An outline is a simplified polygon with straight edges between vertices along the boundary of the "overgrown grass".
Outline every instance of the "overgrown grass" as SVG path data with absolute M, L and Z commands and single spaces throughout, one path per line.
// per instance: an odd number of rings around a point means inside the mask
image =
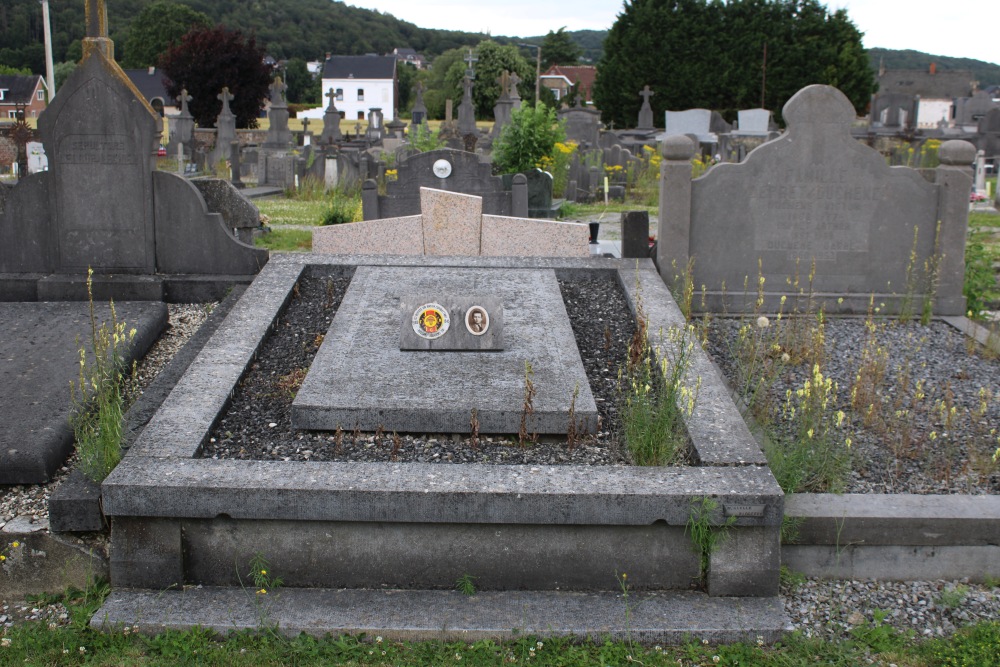
M 125 350 L 136 334 L 135 328 L 128 330 L 125 322 L 119 321 L 114 303 L 109 302 L 110 323 L 97 321 L 92 290 L 93 271 L 88 269 L 87 286 L 91 335 L 89 345 L 81 345 L 78 340 L 79 372 L 77 383 L 71 383 L 71 399 L 75 408 L 71 420 L 80 470 L 92 481 L 101 482 L 121 460 L 125 402 L 126 365 L 124 359 Z
M 61 601 L 69 608 L 69 625 L 48 627 L 44 621 L 34 621 L 1 630 L 0 665 L 113 665 L 117 666 L 206 665 L 246 666 L 267 665 L 432 665 L 455 664 L 479 666 L 509 664 L 598 666 L 636 664 L 656 666 L 736 665 L 762 667 L 820 664 L 850 666 L 862 664 L 937 665 L 997 665 L 997 647 L 1000 643 L 1000 622 L 984 622 L 958 631 L 951 637 L 920 641 L 877 620 L 856 628 L 849 639 L 835 641 L 792 633 L 770 647 L 760 640 L 718 646 L 695 636 L 679 646 L 644 646 L 632 640 L 616 642 L 596 637 L 583 642 L 570 639 L 527 636 L 508 641 L 445 642 L 396 642 L 377 636 L 328 636 L 320 639 L 303 634 L 290 639 L 272 631 L 230 633 L 223 639 L 204 629 L 160 632 L 149 636 L 141 626 L 122 627 L 108 633 L 91 630 L 88 623 L 108 592 L 106 585 L 85 591 L 71 590 L 65 595 L 37 599 L 38 604 Z
M 978 317 L 981 311 L 1000 302 L 1000 287 L 997 283 L 994 265 L 1000 262 L 1000 215 L 984 212 L 974 212 L 969 214 L 969 231 L 966 249 L 965 274 L 963 292 L 967 299 L 967 307 L 973 317 Z
M 274 251 L 301 252 L 309 252 L 312 247 L 312 232 L 308 229 L 275 229 L 268 233 L 255 238 L 255 246 Z
M 322 224 L 324 216 L 330 205 L 326 202 L 321 200 L 303 200 L 282 198 L 259 200 L 254 202 L 262 214 L 267 216 L 268 224 L 275 225 L 290 225 L 317 226 Z

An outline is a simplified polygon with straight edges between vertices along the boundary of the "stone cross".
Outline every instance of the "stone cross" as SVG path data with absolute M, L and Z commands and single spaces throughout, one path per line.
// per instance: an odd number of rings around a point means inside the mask
M 106 4 L 104 0 L 86 0 L 85 14 L 86 18 L 86 37 L 91 38 L 108 38 L 108 28 Z
M 336 94 L 335 89 L 331 87 L 328 92 L 325 96 L 329 98 L 330 102 L 327 110 L 336 110 L 335 103 Z
M 217 97 L 217 99 L 221 100 L 223 104 L 220 116 L 233 115 L 228 103 L 235 98 L 229 91 L 229 87 L 223 87 L 222 92 Z
M 191 116 L 188 107 L 188 103 L 193 100 L 193 97 L 189 95 L 186 88 L 182 90 L 180 95 L 178 98 L 181 104 L 180 116 L 185 117 Z
M 510 84 L 510 94 L 509 92 L 511 98 L 520 99 L 518 89 L 518 85 L 522 80 L 515 72 L 510 74 L 509 80 Z
M 650 90 L 649 86 L 645 85 L 643 89 L 639 94 L 644 100 L 644 105 L 649 105 L 649 98 L 655 94 L 655 92 Z
M 463 89 L 464 91 L 463 100 L 467 99 L 471 101 L 471 96 L 473 85 L 472 79 L 467 75 L 463 80 Z
M 501 99 L 505 98 L 509 98 L 510 82 L 510 74 L 508 71 L 504 70 L 501 75 L 496 80 L 500 87 L 500 95 Z
M 478 58 L 473 55 L 473 51 L 469 49 L 468 53 L 463 59 L 468 65 L 466 72 L 466 77 L 470 78 L 474 78 L 473 63 L 478 62 Z
M 273 82 L 269 87 L 272 106 L 282 106 L 284 103 L 284 93 L 287 87 L 283 82 L 280 76 L 275 78 Z
M 307 133 L 310 122 L 310 118 L 303 118 L 302 123 L 303 129 L 303 133 Z

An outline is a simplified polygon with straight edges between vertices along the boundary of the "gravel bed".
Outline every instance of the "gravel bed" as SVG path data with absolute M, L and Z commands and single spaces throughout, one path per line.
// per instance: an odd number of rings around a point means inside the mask
M 297 293 L 236 390 L 230 406 L 213 430 L 201 456 L 209 458 L 314 461 L 388 461 L 444 463 L 629 465 L 629 454 L 617 445 L 617 371 L 625 359 L 626 345 L 634 330 L 625 297 L 618 285 L 610 279 L 564 282 L 560 285 L 600 417 L 600 430 L 568 446 L 565 438 L 543 438 L 523 446 L 510 436 L 480 436 L 475 439 L 455 434 L 408 434 L 298 431 L 290 426 L 291 401 L 320 345 L 350 280 L 328 276 L 316 269 L 301 279 Z
M 820 369 L 838 385 L 836 404 L 830 407 L 831 413 L 842 409 L 846 415 L 839 437 L 852 439 L 852 469 L 845 493 L 1000 494 L 1000 464 L 992 458 L 1000 443 L 1000 362 L 995 355 L 969 352 L 967 336 L 945 323 L 936 321 L 925 327 L 917 323 L 875 322 L 878 346 L 886 352 L 888 362 L 885 377 L 878 391 L 887 404 L 879 412 L 889 418 L 888 428 L 878 429 L 864 425 L 864 415 L 850 410 L 851 388 L 868 338 L 865 320 L 859 318 L 827 319 L 825 325 L 825 360 Z M 733 319 L 716 319 L 710 323 L 708 351 L 730 379 L 737 377 L 734 350 L 742 321 Z M 812 372 L 808 363 L 784 364 L 769 391 L 773 405 L 782 406 L 787 392 L 801 388 Z M 769 323 L 767 328 L 782 341 L 782 327 L 789 326 L 787 320 Z M 953 419 L 944 420 L 937 406 L 942 401 L 955 408 Z M 986 410 L 981 415 L 971 416 L 985 400 Z M 924 398 L 916 398 L 916 385 L 922 383 Z M 770 357 L 777 363 L 783 350 L 775 349 Z M 747 320 L 746 326 L 756 327 L 756 323 Z
M 982 621 L 1000 620 L 1000 587 L 972 584 L 967 581 L 891 582 L 868 580 L 835 580 L 827 581 L 809 578 L 803 582 L 782 584 L 781 594 L 784 598 L 784 608 L 790 619 L 789 629 L 802 631 L 806 635 L 834 640 L 850 637 L 852 629 L 874 626 L 877 612 L 881 623 L 905 632 L 912 632 L 915 637 L 938 637 L 950 634 L 956 629 Z

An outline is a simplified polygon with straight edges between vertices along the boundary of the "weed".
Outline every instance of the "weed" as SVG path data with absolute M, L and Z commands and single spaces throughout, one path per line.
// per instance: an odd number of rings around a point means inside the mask
M 524 393 L 523 407 L 522 412 L 518 435 L 518 442 L 519 446 L 524 447 L 529 438 L 528 427 L 530 418 L 534 411 L 533 404 L 537 391 L 533 383 L 533 370 L 530 362 L 525 360 Z M 533 442 L 537 440 L 537 434 L 531 434 L 530 439 Z
M 468 574 L 464 574 L 458 578 L 455 583 L 456 590 L 457 590 L 464 595 L 468 596 L 472 596 L 476 594 L 477 590 L 474 582 L 476 578 Z
M 873 612 L 873 620 L 871 624 L 860 625 L 851 630 L 851 635 L 856 639 L 876 652 L 882 653 L 898 649 L 907 638 L 883 621 L 888 617 L 888 611 L 876 609 Z
M 711 556 L 726 538 L 729 528 L 736 523 L 736 517 L 730 516 L 721 524 L 713 523 L 713 517 L 719 509 L 719 502 L 711 497 L 703 496 L 691 500 L 688 520 L 685 526 L 685 534 L 690 536 L 693 549 L 700 559 L 700 578 L 703 582 L 707 581 L 710 564 Z
M 79 346 L 79 377 L 76 383 L 71 382 L 71 397 L 75 411 L 71 419 L 81 470 L 91 481 L 100 482 L 110 473 L 121 459 L 121 444 L 123 432 L 125 399 L 124 388 L 126 378 L 122 371 L 124 364 L 124 351 L 134 338 L 136 329 L 126 330 L 125 322 L 119 322 L 113 301 L 109 304 L 111 320 L 98 325 L 95 313 L 92 286 L 93 269 L 88 269 L 87 286 L 91 332 L 90 350 L 92 354 L 92 362 L 87 364 L 87 348 Z
M 622 593 L 622 597 L 624 605 L 625 619 L 626 641 L 631 651 L 633 648 L 631 627 L 632 629 L 632 607 L 630 603 L 630 587 L 627 580 L 628 574 L 624 572 L 619 575 L 616 571 L 615 578 Z
M 392 442 L 392 448 L 390 457 L 392 461 L 396 461 L 399 453 L 401 449 L 402 439 L 395 430 L 394 430 L 391 438 Z
M 784 588 L 796 588 L 805 584 L 807 580 L 806 576 L 801 573 L 793 571 L 785 565 L 780 565 L 779 575 L 780 585 Z
M 967 597 L 970 589 L 967 585 L 958 584 L 953 587 L 942 590 L 938 598 L 937 604 L 945 608 L 953 610 L 961 606 Z
M 293 370 L 287 374 L 278 378 L 276 382 L 277 388 L 283 392 L 287 392 L 293 399 L 300 388 L 308 372 L 308 368 L 302 367 Z
M 248 579 L 253 582 L 254 589 L 252 593 L 247 592 L 253 602 L 258 623 L 258 630 L 271 629 L 270 614 L 271 601 L 283 583 L 281 578 L 274 575 L 271 571 L 271 567 L 267 558 L 260 552 L 256 552 L 250 561 Z M 247 591 L 242 578 L 237 568 L 237 577 L 241 586 Z
M 480 426 L 478 418 L 478 411 L 474 407 L 471 412 L 470 427 L 470 444 L 473 449 L 478 449 L 479 441 L 479 430 Z

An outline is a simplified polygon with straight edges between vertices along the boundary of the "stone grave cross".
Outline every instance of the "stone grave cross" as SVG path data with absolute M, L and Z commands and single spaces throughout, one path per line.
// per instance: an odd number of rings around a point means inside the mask
M 473 52 L 470 48 L 467 55 L 463 59 L 468 65 L 465 76 L 470 79 L 475 78 L 473 67 L 473 63 L 478 62 L 478 57 L 473 55 Z
M 310 123 L 310 119 L 308 118 L 303 118 L 302 122 L 303 130 L 303 134 L 305 134 L 309 132 L 308 128 Z
M 86 0 L 86 6 L 85 10 L 86 18 L 86 37 L 108 39 L 108 28 L 106 4 L 104 0 Z
M 272 108 L 284 108 L 288 105 L 285 100 L 284 93 L 287 89 L 287 85 L 282 80 L 280 76 L 274 79 L 273 83 L 269 86 L 271 105 Z
M 653 129 L 653 114 L 649 100 L 649 98 L 655 94 L 646 84 L 639 94 L 644 100 L 639 113 L 638 124 L 638 129 Z
M 181 104 L 180 116 L 184 118 L 192 116 L 191 115 L 188 108 L 188 103 L 194 99 L 188 92 L 186 88 L 183 88 L 178 98 Z
M 518 85 L 522 80 L 515 71 L 509 75 L 509 96 L 513 99 L 520 99 L 518 89 Z
M 329 98 L 330 102 L 328 106 L 327 111 L 336 111 L 335 103 L 336 95 L 335 89 L 331 87 L 328 91 L 325 96 Z
M 220 118 L 231 116 L 233 115 L 229 106 L 229 102 L 235 98 L 229 91 L 229 87 L 223 87 L 222 92 L 216 98 L 222 101 L 222 109 L 219 115 Z
M 502 75 L 495 80 L 500 86 L 500 100 L 505 101 L 509 100 L 510 96 L 511 76 L 507 70 L 503 70 Z

